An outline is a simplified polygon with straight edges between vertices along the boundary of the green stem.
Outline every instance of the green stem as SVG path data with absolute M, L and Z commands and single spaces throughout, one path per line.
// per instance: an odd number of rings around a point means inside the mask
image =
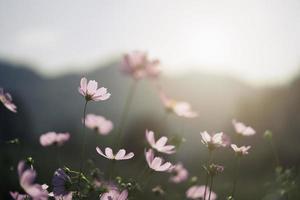
M 56 146 L 57 150 L 57 155 L 58 167 L 61 167 L 61 163 L 60 150 L 59 146 Z
M 280 163 L 278 154 L 276 150 L 275 144 L 273 140 L 273 138 L 271 138 L 270 141 L 273 154 L 273 155 L 275 159 L 275 161 L 276 167 L 280 166 Z
M 124 109 L 121 116 L 121 120 L 118 127 L 117 132 L 116 140 L 118 148 L 120 146 L 121 140 L 121 135 L 123 131 L 129 110 L 131 104 L 136 88 L 137 83 L 138 82 L 134 81 L 131 86 L 129 90 L 128 96 L 127 96 Z
M 211 180 L 209 190 L 209 196 L 208 200 L 212 199 L 211 198 L 211 194 L 213 186 L 213 176 L 211 176 Z M 204 197 L 204 199 L 205 199 L 205 198 Z
M 83 140 L 81 154 L 80 163 L 80 167 L 78 179 L 77 184 L 77 192 L 80 199 L 79 189 L 80 190 L 81 175 L 83 170 L 84 164 L 83 164 L 84 162 L 83 161 L 85 153 L 86 144 L 87 142 L 87 138 L 85 132 L 86 127 L 85 125 L 86 121 L 85 117 L 86 119 L 86 113 L 87 105 L 88 101 L 86 100 L 85 102 L 83 114 Z
M 235 195 L 237 183 L 239 174 L 240 162 L 240 156 L 237 156 L 236 159 L 235 170 L 235 174 L 233 183 L 232 196 L 231 194 L 232 198 L 235 198 Z
M 209 179 L 209 174 L 207 171 L 206 178 L 205 188 L 204 195 L 204 199 L 206 200 L 206 196 L 208 183 Z M 207 168 L 209 165 L 212 161 L 212 152 L 213 151 L 209 150 L 209 156 L 207 162 Z

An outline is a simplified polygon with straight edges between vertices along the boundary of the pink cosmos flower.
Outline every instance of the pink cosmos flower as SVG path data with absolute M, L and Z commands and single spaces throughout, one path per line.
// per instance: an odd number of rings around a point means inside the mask
M 205 187 L 204 185 L 200 186 L 196 185 L 191 187 L 187 190 L 186 195 L 186 197 L 190 199 L 204 199 Z M 210 200 L 216 200 L 217 198 L 217 194 L 212 191 L 211 190 L 211 195 Z M 207 189 L 205 200 L 208 200 L 209 198 L 209 194 L 208 196 L 210 189 L 208 186 Z
M 209 150 L 214 150 L 215 148 L 222 147 L 226 146 L 226 144 L 223 140 L 223 134 L 222 132 L 218 133 L 217 133 L 212 136 L 205 131 L 204 132 L 200 132 L 200 134 L 202 138 L 201 142 L 208 147 Z
M 118 153 L 114 155 L 112 149 L 108 147 L 106 148 L 105 149 L 105 153 L 103 153 L 101 149 L 98 147 L 96 147 L 96 149 L 97 153 L 106 158 L 112 160 L 126 160 L 130 159 L 134 157 L 134 153 L 132 152 L 131 152 L 126 155 L 126 150 L 122 149 L 121 149 L 117 152 Z
M 123 190 L 121 193 L 118 189 L 109 189 L 109 191 L 100 195 L 100 200 L 127 200 L 128 196 L 128 192 L 127 190 Z
M 98 101 L 103 101 L 108 99 L 111 95 L 111 94 L 107 92 L 107 89 L 103 87 L 99 88 L 98 87 L 98 83 L 94 80 L 90 80 L 88 83 L 87 80 L 85 77 L 83 77 L 80 82 L 80 86 L 78 89 L 80 94 L 85 97 L 86 101 L 91 101 L 89 100 Z
M 125 73 L 131 75 L 133 78 L 138 79 L 144 78 L 146 77 L 155 78 L 160 74 L 159 61 L 157 60 L 149 60 L 146 53 L 144 52 L 139 51 L 135 51 L 127 55 L 126 53 L 124 56 L 121 65 L 121 70 Z
M 43 146 L 49 146 L 55 144 L 60 146 L 62 145 L 70 139 L 70 134 L 68 133 L 59 133 L 53 132 L 49 132 L 40 136 L 40 144 Z
M 2 102 L 5 107 L 11 111 L 15 113 L 18 111 L 16 110 L 17 108 L 15 104 L 13 103 L 12 102 L 12 98 L 10 94 L 8 93 L 4 93 L 4 92 L 3 88 L 0 88 L 0 102 Z
M 26 193 L 28 195 L 34 200 L 47 200 L 48 198 L 48 193 L 46 189 L 42 185 L 34 183 L 36 176 L 36 172 L 34 169 L 26 167 L 25 161 L 20 161 L 18 165 L 18 167 L 19 181 L 21 186 Z M 17 193 L 11 193 L 11 196 L 16 198 L 14 199 L 21 199 L 25 196 Z
M 180 183 L 186 180 L 187 180 L 189 174 L 187 170 L 188 169 L 185 169 L 181 163 L 179 163 L 175 165 L 170 169 L 169 168 L 169 172 L 173 174 L 175 174 L 170 177 L 170 181 L 174 183 Z
M 113 128 L 113 123 L 109 120 L 105 119 L 104 117 L 92 114 L 88 114 L 85 119 L 85 123 L 86 127 L 90 128 L 91 129 L 96 130 L 99 134 L 103 135 L 107 135 Z
M 121 68 L 123 72 L 130 75 L 134 78 L 136 79 L 140 79 L 145 77 L 156 78 L 159 74 L 160 73 L 159 62 L 158 60 L 149 60 L 146 53 L 144 52 L 139 51 L 135 51 L 129 54 L 125 54 L 121 63 Z
M 252 127 L 248 126 L 247 127 L 244 123 L 236 121 L 237 120 L 233 119 L 232 122 L 236 132 L 238 133 L 236 134 L 239 134 L 243 136 L 250 136 L 255 134 L 256 132 Z
M 169 162 L 167 162 L 163 164 L 163 159 L 159 157 L 154 157 L 154 153 L 152 149 L 147 150 L 149 151 L 145 151 L 145 155 L 146 159 L 147 162 L 149 167 L 155 171 L 165 171 L 169 170 L 172 166 L 173 165 Z
M 252 147 L 250 146 L 244 146 L 238 147 L 237 145 L 233 144 L 231 144 L 231 147 L 237 155 L 242 156 L 242 155 L 246 155 L 248 154 L 248 150 Z
M 160 92 L 160 98 L 164 106 L 168 112 L 172 112 L 175 114 L 180 117 L 190 118 L 194 118 L 198 116 L 198 114 L 194 111 L 192 110 L 191 105 L 187 102 L 181 101 L 177 101 L 168 97 L 161 89 Z
M 166 137 L 162 137 L 155 142 L 154 132 L 146 130 L 146 138 L 151 147 L 155 149 L 159 152 L 168 154 L 172 154 L 176 152 L 175 150 L 175 146 L 171 145 L 166 145 L 168 138 Z

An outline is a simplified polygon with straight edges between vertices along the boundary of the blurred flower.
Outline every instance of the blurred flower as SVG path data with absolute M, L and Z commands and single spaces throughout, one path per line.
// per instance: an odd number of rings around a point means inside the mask
M 35 170 L 26 166 L 26 165 L 25 161 L 21 160 L 18 165 L 18 169 L 19 181 L 21 186 L 26 193 L 27 194 L 35 200 L 47 200 L 48 198 L 48 192 L 42 186 L 42 185 L 34 183 L 36 176 L 37 175 Z M 25 195 L 21 195 L 17 193 L 11 193 L 12 196 L 16 196 L 15 200 L 16 199 L 23 199 L 21 198 Z
M 244 123 L 236 121 L 234 118 L 232 121 L 232 123 L 235 129 L 236 133 L 244 136 L 250 136 L 255 134 L 256 132 L 252 127 L 248 126 L 247 127 Z
M 102 156 L 108 159 L 115 160 L 126 160 L 130 159 L 134 157 L 134 153 L 132 152 L 131 152 L 126 155 L 126 150 L 122 149 L 121 149 L 117 152 L 118 153 L 114 155 L 112 149 L 108 147 L 106 148 L 105 149 L 105 155 L 98 146 L 97 148 L 96 146 L 96 151 Z
M 13 103 L 12 102 L 12 98 L 10 94 L 8 93 L 4 93 L 4 92 L 3 88 L 0 88 L 0 100 L 6 108 L 15 113 L 18 111 L 16 110 L 17 108 L 15 104 Z
M 86 127 L 87 127 L 96 131 L 100 134 L 103 135 L 107 135 L 113 128 L 113 123 L 109 120 L 108 120 L 101 116 L 92 114 L 88 114 L 85 119 L 85 123 Z
M 186 197 L 190 199 L 204 199 L 205 188 L 206 186 L 203 185 L 201 186 L 196 185 L 191 187 L 187 190 L 186 195 Z M 211 195 L 210 200 L 216 200 L 217 198 L 217 194 L 212 191 L 211 190 Z M 209 199 L 209 195 L 206 195 L 206 199 L 204 200 L 208 200 Z M 211 188 L 207 187 L 207 188 L 209 194 L 210 189 Z
M 207 167 L 204 167 L 206 171 L 207 171 L 210 176 L 212 176 L 212 177 L 221 173 L 224 171 L 224 167 L 220 165 L 215 164 L 211 164 Z
M 109 189 L 109 191 L 100 195 L 100 200 L 127 200 L 128 196 L 128 192 L 127 190 L 123 190 L 121 193 L 118 189 L 114 188 L 110 188 L 112 189 Z
M 210 151 L 214 150 L 215 148 L 222 147 L 226 146 L 226 144 L 223 140 L 223 134 L 222 132 L 214 134 L 213 136 L 209 135 L 206 131 L 204 132 L 200 132 L 200 134 L 202 138 L 201 142 L 207 146 Z
M 69 191 L 69 189 L 71 185 L 71 179 L 66 173 L 63 169 L 60 168 L 55 171 L 55 172 L 52 179 L 53 190 L 53 194 L 56 200 L 57 199 L 72 200 L 72 192 Z
M 166 145 L 168 138 L 166 137 L 162 137 L 155 142 L 154 132 L 146 130 L 146 134 L 145 132 L 146 138 L 151 147 L 155 149 L 159 152 L 168 154 L 172 154 L 175 153 L 175 146 L 171 145 Z
M 19 192 L 10 192 L 11 197 L 15 200 L 24 200 L 29 198 L 28 195 L 17 193 Z
M 144 52 L 138 51 L 134 51 L 129 54 L 125 54 L 122 61 L 121 66 L 121 70 L 125 73 L 131 75 L 133 78 L 138 79 L 144 78 L 146 77 L 155 78 L 160 74 L 159 61 L 157 60 L 149 60 L 146 53 Z
M 231 148 L 235 151 L 236 154 L 240 156 L 245 155 L 249 154 L 248 153 L 248 150 L 252 147 L 250 146 L 244 146 L 238 147 L 237 145 L 233 144 L 231 144 Z
M 153 189 L 152 187 L 152 192 L 157 195 L 160 196 L 165 194 L 165 192 L 160 185 L 155 186 Z
M 84 96 L 87 102 L 92 100 L 95 101 L 102 101 L 107 100 L 110 96 L 111 94 L 107 92 L 107 89 L 103 87 L 102 87 L 98 89 L 98 83 L 94 80 L 90 80 L 87 84 L 87 79 L 84 77 L 83 77 L 80 82 L 80 86 L 78 89 L 80 94 Z
M 40 136 L 40 144 L 43 146 L 49 146 L 53 144 L 59 145 L 60 146 L 62 145 L 70 139 L 70 134 L 68 133 L 59 133 L 53 132 L 49 132 Z
M 159 157 L 154 157 L 154 153 L 152 149 L 149 149 L 149 150 L 145 152 L 146 161 L 147 161 L 149 167 L 155 171 L 165 171 L 169 170 L 172 166 L 173 165 L 169 162 L 167 162 L 163 164 L 163 159 Z
M 160 91 L 160 98 L 163 104 L 168 112 L 172 112 L 178 116 L 181 117 L 190 118 L 194 118 L 198 116 L 198 114 L 194 111 L 192 110 L 191 106 L 188 102 L 178 101 L 175 100 L 170 98 L 161 90 Z
M 169 169 L 169 172 L 173 174 L 175 174 L 170 177 L 170 181 L 174 183 L 179 183 L 184 181 L 188 179 L 188 177 L 189 173 L 188 173 L 187 169 L 185 169 L 181 163 L 179 163 L 173 166 L 173 167 Z

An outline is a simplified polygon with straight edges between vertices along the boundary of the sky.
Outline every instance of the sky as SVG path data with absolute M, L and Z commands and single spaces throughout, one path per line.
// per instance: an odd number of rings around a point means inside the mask
M 104 63 L 114 58 L 120 58 L 122 54 L 135 50 L 147 51 L 150 57 L 160 59 L 165 73 L 171 75 L 180 75 L 193 71 L 233 76 L 257 85 L 286 83 L 300 72 L 300 0 L 294 0 L 200 0 L 75 0 L 28 0 L 24 1 L 16 0 L 0 0 L 0 58 L 32 64 L 32 67 L 47 76 L 53 76 L 72 71 L 85 71 L 93 69 L 98 63 Z

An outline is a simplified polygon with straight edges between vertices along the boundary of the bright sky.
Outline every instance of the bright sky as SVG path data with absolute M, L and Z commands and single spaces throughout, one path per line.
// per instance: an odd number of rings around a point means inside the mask
M 198 70 L 202 72 L 223 74 L 236 76 L 254 84 L 268 84 L 285 82 L 300 71 L 300 0 L 294 0 L 168 0 L 47 0 L 0 0 L 0 57 L 34 63 L 34 67 L 46 75 L 53 75 L 72 70 L 88 70 L 94 67 L 96 63 L 106 62 L 110 58 L 132 50 L 147 50 L 151 56 L 160 58 L 166 73 L 173 74 L 178 74 L 192 70 Z

